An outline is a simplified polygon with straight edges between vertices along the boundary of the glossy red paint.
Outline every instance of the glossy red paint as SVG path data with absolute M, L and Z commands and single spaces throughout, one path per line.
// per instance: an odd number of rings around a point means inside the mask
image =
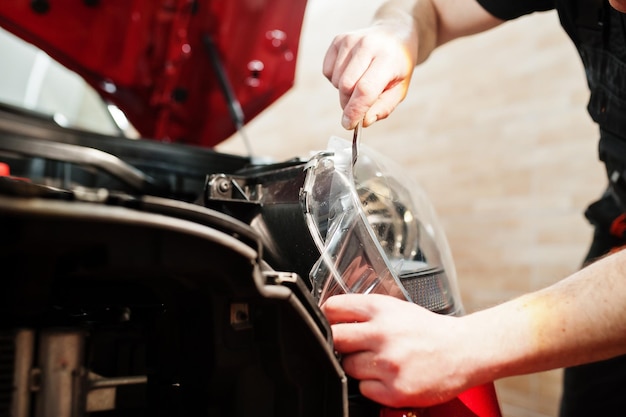
M 23 39 L 36 45 L 62 64 L 79 74 L 106 98 L 122 109 L 132 123 L 144 137 L 210 147 L 222 141 L 236 131 L 207 49 L 207 39 L 211 39 L 236 98 L 240 103 L 247 123 L 293 86 L 300 35 L 306 0 L 40 0 L 12 0 L 0 2 L 0 25 Z
M 459 395 L 457 398 L 442 404 L 426 408 L 416 409 L 401 409 L 383 408 L 380 413 L 380 417 L 501 417 L 501 412 L 493 383 L 489 383 L 468 390 Z

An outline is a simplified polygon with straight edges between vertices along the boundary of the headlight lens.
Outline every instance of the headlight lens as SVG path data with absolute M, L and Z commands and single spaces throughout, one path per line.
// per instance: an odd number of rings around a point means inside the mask
M 339 138 L 331 138 L 327 150 L 311 158 L 302 194 L 309 228 L 321 255 L 310 274 L 314 295 L 321 304 L 330 296 L 343 293 L 383 293 L 410 300 L 431 310 L 446 314 L 459 314 L 462 310 L 454 267 L 447 242 L 429 200 L 420 188 L 399 172 L 396 164 L 362 144 L 354 178 L 351 174 L 351 143 Z

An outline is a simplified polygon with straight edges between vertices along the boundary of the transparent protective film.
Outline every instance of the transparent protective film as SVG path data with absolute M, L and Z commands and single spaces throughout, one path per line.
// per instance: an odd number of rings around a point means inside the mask
M 421 189 L 398 171 L 395 164 L 366 146 L 362 145 L 354 175 L 351 170 L 351 142 L 334 137 L 329 141 L 328 150 L 311 158 L 303 190 L 308 225 L 321 255 L 310 273 L 314 295 L 320 304 L 333 295 L 345 293 L 379 293 L 391 295 L 417 303 L 431 310 L 446 314 L 459 314 L 462 310 L 454 269 L 448 245 L 431 204 Z

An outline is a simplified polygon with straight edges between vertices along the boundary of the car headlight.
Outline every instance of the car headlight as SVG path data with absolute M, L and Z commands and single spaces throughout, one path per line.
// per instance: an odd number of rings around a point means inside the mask
M 377 293 L 388 294 L 414 302 L 436 312 L 447 314 L 460 314 L 462 310 L 454 268 L 448 244 L 433 207 L 421 188 L 400 172 L 395 164 L 370 148 L 362 145 L 354 174 L 351 174 L 351 143 L 339 138 L 331 138 L 327 150 L 312 157 L 306 169 L 307 173 L 302 192 L 307 223 L 316 245 L 321 255 L 310 272 L 314 295 L 320 304 L 330 296 L 343 293 Z

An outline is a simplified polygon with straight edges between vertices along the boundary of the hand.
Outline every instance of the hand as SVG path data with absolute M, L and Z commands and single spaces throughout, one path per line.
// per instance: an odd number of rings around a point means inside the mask
M 331 297 L 322 305 L 322 310 L 331 324 L 335 349 L 343 355 L 342 364 L 346 373 L 359 380 L 361 393 L 372 400 L 387 406 L 398 407 L 422 407 L 437 404 L 451 399 L 473 385 L 464 374 L 466 360 L 457 353 L 464 351 L 465 334 L 459 318 L 433 313 L 415 304 L 389 296 L 372 294 L 364 295 L 350 294 Z
M 341 105 L 343 111 L 342 126 L 347 129 L 353 129 L 359 121 L 363 120 L 363 126 L 367 127 L 377 121 L 386 118 L 405 97 L 416 61 L 416 41 L 411 33 L 401 34 L 399 30 L 382 24 L 378 24 L 366 29 L 336 36 L 326 54 L 323 64 L 323 73 L 339 91 Z

